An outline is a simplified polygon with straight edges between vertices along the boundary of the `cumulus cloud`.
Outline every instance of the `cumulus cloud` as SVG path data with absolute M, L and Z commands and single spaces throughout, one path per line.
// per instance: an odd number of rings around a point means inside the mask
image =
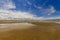
M 1 10 L 0 15 L 0 19 L 12 19 L 17 18 L 15 19 L 20 18 L 31 18 L 29 19 L 35 18 L 36 15 L 34 15 L 30 13 L 17 11 L 7 10 Z
M 14 10 L 9 10 L 17 7 L 15 5 L 12 1 L 13 0 L 0 0 L 0 19 L 8 19 L 21 18 L 30 18 L 31 19 L 36 17 L 36 15 L 30 14 L 32 13 L 18 11 Z

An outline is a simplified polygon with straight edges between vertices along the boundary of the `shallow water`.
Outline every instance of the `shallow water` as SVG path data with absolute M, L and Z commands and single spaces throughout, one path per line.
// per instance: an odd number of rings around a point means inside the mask
M 60 26 L 54 26 L 50 27 L 52 26 L 45 27 L 32 24 L 28 23 L 11 23 L 13 24 L 9 23 L 11 24 L 0 24 L 0 31 L 6 31 L 14 29 L 22 29 L 35 28 L 45 30 L 60 30 Z
M 14 23 L 12 24 L 0 24 L 0 31 L 5 30 L 18 29 L 16 28 L 20 29 L 24 29 L 29 28 L 35 25 L 27 23 Z

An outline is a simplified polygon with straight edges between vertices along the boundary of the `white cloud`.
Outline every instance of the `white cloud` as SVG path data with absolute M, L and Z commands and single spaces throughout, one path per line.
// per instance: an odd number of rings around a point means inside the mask
M 27 2 L 28 5 L 32 5 L 32 3 L 28 1 Z
M 0 2 L 0 9 L 1 7 L 0 12 L 0 19 L 8 19 L 21 18 L 34 18 L 36 16 L 32 14 L 31 13 L 18 11 L 10 10 L 12 8 L 16 8 L 12 1 L 13 0 L 0 0 L 1 1 L 3 2 Z
M 46 18 L 42 17 L 37 17 L 36 15 L 26 12 L 17 11 L 7 10 L 1 10 L 0 13 L 0 20 L 6 20 L 10 19 L 8 20 L 13 19 L 23 19 L 28 18 L 29 19 L 40 20 L 41 19 L 42 20 Z
M 56 12 L 55 8 L 52 6 L 48 6 L 50 7 L 40 9 L 40 12 L 44 14 L 50 15 Z
M 5 9 L 16 8 L 14 2 L 13 4 L 12 0 L 0 0 L 0 9 Z
M 45 9 L 43 8 L 42 12 L 47 13 L 47 15 L 51 15 L 51 14 L 56 12 L 55 8 L 51 5 Z M 47 0 L 41 5 L 44 6 L 45 6 L 48 1 L 49 0 Z
M 38 9 L 42 9 L 42 7 L 40 6 L 38 6 L 34 4 L 34 7 Z
M 36 15 L 30 14 L 32 13 L 18 11 L 14 10 L 10 10 L 12 7 L 12 9 L 17 7 L 15 5 L 12 1 L 13 0 L 0 0 L 1 1 L 0 4 L 0 19 L 8 19 L 21 18 L 35 18 Z
M 54 19 L 60 19 L 60 16 L 56 16 L 58 17 L 46 17 L 48 18 L 42 17 L 42 20 Z
M 30 13 L 17 11 L 7 10 L 1 10 L 0 15 L 0 19 L 9 19 L 20 18 L 31 18 L 29 19 L 35 18 L 35 15 L 34 15 Z
M 39 11 L 43 14 L 45 14 L 50 15 L 56 12 L 55 8 L 52 6 L 48 6 L 50 7 L 45 8 L 42 6 L 40 6 L 34 5 L 35 8 L 39 9 Z
M 56 16 L 58 17 L 50 17 L 46 19 L 60 19 L 60 16 Z

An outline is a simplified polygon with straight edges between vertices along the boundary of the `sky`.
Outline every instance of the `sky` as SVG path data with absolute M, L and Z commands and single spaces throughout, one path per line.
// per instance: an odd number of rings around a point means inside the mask
M 35 19 L 60 19 L 60 0 L 0 0 L 0 19 L 15 19 L 19 18 L 26 19 L 24 18 Z

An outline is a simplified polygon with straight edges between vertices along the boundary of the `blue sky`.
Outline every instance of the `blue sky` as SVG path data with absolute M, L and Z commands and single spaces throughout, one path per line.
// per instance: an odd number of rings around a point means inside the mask
M 60 0 L 0 0 L 0 16 L 2 16 L 3 17 L 3 19 L 12 18 L 13 17 L 13 18 L 38 18 L 38 19 L 45 19 L 45 18 L 60 18 Z M 8 16 L 8 15 L 10 15 Z M 2 5 L 3 4 L 3 5 Z M 11 13 L 10 13 L 11 12 Z M 2 15 L 3 15 L 3 16 Z M 5 16 L 5 17 L 4 17 Z
M 50 14 L 52 15 L 47 15 L 50 13 L 45 11 L 46 9 L 47 11 L 47 9 L 51 12 L 50 9 L 53 7 L 52 11 L 57 10 L 55 11 L 60 11 L 60 0 L 13 0 L 16 6 L 16 10 L 24 11 L 28 12 L 32 12 L 32 13 L 37 15 L 38 16 L 50 17 L 53 16 L 60 16 L 60 13 L 53 12 L 53 13 Z M 43 11 L 44 10 L 46 13 L 42 12 L 41 13 L 41 9 Z M 43 8 L 38 8 L 38 7 L 42 7 Z

